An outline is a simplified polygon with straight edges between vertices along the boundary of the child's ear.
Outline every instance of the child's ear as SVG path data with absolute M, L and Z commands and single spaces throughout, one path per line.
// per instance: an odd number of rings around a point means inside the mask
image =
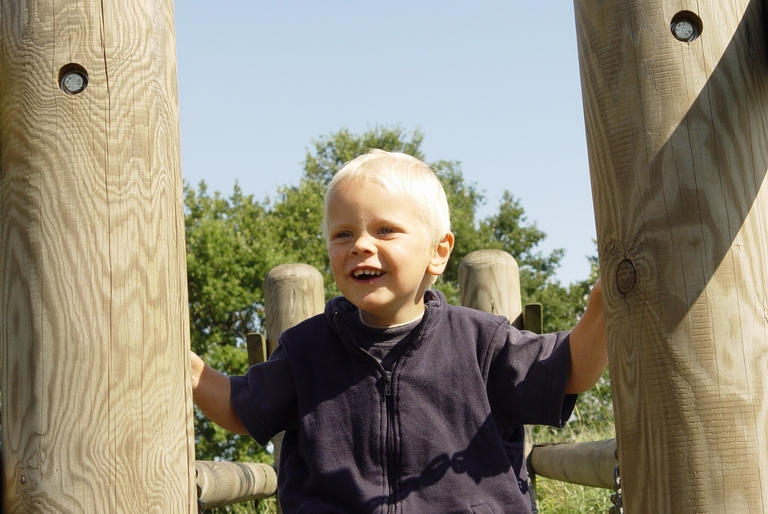
M 444 271 L 447 265 L 451 253 L 454 246 L 454 235 L 449 231 L 438 244 L 435 248 L 427 270 L 432 275 L 437 276 L 441 275 Z

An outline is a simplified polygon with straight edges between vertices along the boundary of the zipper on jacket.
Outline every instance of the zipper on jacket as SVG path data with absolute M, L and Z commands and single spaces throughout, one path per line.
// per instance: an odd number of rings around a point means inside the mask
M 384 398 L 387 418 L 386 443 L 385 453 L 387 461 L 386 468 L 389 485 L 389 496 L 387 510 L 387 514 L 393 514 L 398 511 L 396 501 L 398 486 L 398 479 L 396 469 L 396 462 L 394 438 L 394 399 L 392 395 L 392 372 L 388 370 L 384 370 L 385 386 L 385 394 Z
M 353 338 L 348 329 L 344 327 L 347 338 L 341 337 L 348 345 L 352 346 L 363 355 L 363 358 L 372 363 L 384 379 L 384 401 L 386 413 L 387 426 L 385 436 L 385 459 L 386 457 L 385 469 L 388 483 L 389 495 L 388 503 L 386 511 L 389 514 L 396 514 L 399 510 L 395 502 L 398 492 L 398 479 L 395 465 L 396 461 L 394 438 L 394 400 L 392 388 L 392 372 L 385 369 L 381 363 L 369 353 L 359 346 L 353 343 Z M 337 326 L 339 325 L 337 318 L 341 315 L 337 308 L 333 313 Z M 393 363 L 393 369 L 397 365 Z

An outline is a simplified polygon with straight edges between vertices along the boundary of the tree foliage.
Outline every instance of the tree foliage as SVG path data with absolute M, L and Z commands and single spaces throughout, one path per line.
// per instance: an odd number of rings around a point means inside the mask
M 233 374 L 242 373 L 247 369 L 247 354 L 243 348 L 246 334 L 259 329 L 259 321 L 263 316 L 262 280 L 270 268 L 280 262 L 279 246 L 274 245 L 269 214 L 265 206 L 255 201 L 252 196 L 244 196 L 237 185 L 229 198 L 224 198 L 217 192 L 211 196 L 202 182 L 197 191 L 185 186 L 187 268 L 191 337 L 191 348 L 214 368 Z M 211 422 L 200 413 L 196 411 L 196 451 L 198 459 L 211 460 L 268 461 L 270 457 L 254 445 L 249 437 L 243 437 L 227 432 Z
M 267 272 L 278 264 L 300 262 L 312 265 L 323 274 L 327 298 L 339 293 L 333 282 L 321 227 L 324 190 L 333 175 L 344 163 L 373 148 L 404 152 L 423 160 L 421 149 L 423 134 L 417 130 L 410 134 L 400 128 L 375 127 L 357 136 L 344 129 L 313 141 L 304 159 L 304 172 L 298 185 L 280 187 L 275 198 L 258 201 L 246 195 L 236 186 L 230 197 L 224 198 L 217 192 L 210 194 L 203 182 L 195 190 L 186 185 L 185 192 L 190 318 L 192 333 L 192 348 L 214 367 L 230 374 L 243 374 L 246 369 L 245 334 L 261 329 L 264 315 L 262 286 Z M 521 203 L 506 190 L 496 213 L 482 220 L 476 220 L 478 208 L 485 202 L 482 193 L 464 179 L 460 161 L 439 160 L 431 164 L 445 187 L 452 213 L 452 229 L 456 237 L 456 245 L 447 269 L 435 287 L 443 291 L 451 303 L 458 303 L 458 266 L 464 256 L 478 249 L 502 249 L 516 258 L 520 268 L 523 302 L 541 302 L 544 306 L 546 331 L 569 329 L 583 312 L 586 293 L 593 277 L 563 288 L 554 278 L 564 252 L 560 249 L 544 255 L 536 249 L 546 236 L 535 224 L 528 223 Z M 228 434 L 197 414 L 197 458 L 206 459 L 269 460 L 268 456 L 248 439 Z

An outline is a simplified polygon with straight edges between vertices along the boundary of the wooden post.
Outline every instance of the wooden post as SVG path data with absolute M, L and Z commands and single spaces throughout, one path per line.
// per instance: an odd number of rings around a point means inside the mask
M 459 274 L 460 302 L 463 306 L 503 316 L 510 320 L 511 325 L 523 330 L 523 310 L 520 291 L 519 268 L 515 259 L 508 253 L 501 250 L 479 250 L 467 254 L 462 260 L 459 266 Z M 533 446 L 530 426 L 524 426 L 524 459 L 526 460 Z M 541 312 L 539 308 L 537 321 L 532 321 L 540 329 Z M 531 318 L 535 316 L 535 307 L 531 312 Z M 533 493 L 535 502 L 535 491 Z
M 4 249 L 0 253 L 0 346 L 2 353 L 2 443 L 6 513 L 196 512 L 191 390 L 189 386 L 189 335 L 172 0 L 65 1 L 0 0 L 0 227 Z
M 248 362 L 250 366 L 266 361 L 268 356 L 266 337 L 261 333 L 248 333 L 246 336 L 246 344 L 248 355 Z
M 517 263 L 511 255 L 501 250 L 479 250 L 467 254 L 461 262 L 459 266 L 460 300 L 461 305 L 483 311 L 505 316 L 518 328 L 523 328 L 522 306 L 520 293 L 519 270 Z
M 285 330 L 312 316 L 323 312 L 325 303 L 323 282 L 322 275 L 312 266 L 305 264 L 284 264 L 274 268 L 266 275 L 264 283 L 265 311 L 268 351 L 270 355 L 277 346 L 277 340 L 280 334 Z
M 266 275 L 264 283 L 265 311 L 268 350 L 271 355 L 277 346 L 279 335 L 285 330 L 312 316 L 323 312 L 325 303 L 323 282 L 322 275 L 312 266 L 305 264 L 285 264 L 274 268 Z M 283 433 L 279 433 L 273 440 L 274 449 L 275 467 L 278 468 L 280 451 Z
M 629 514 L 648 512 L 768 512 L 768 259 L 768 62 L 765 2 L 761 0 L 616 0 L 575 0 L 577 28 L 587 134 L 601 268 L 604 284 L 616 428 L 624 506 Z

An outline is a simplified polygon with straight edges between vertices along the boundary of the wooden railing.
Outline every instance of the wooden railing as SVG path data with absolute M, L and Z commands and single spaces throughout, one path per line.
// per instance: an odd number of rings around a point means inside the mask
M 596 442 L 560 443 L 535 443 L 527 459 L 527 467 L 530 477 L 534 482 L 537 475 L 551 479 L 585 486 L 614 489 L 614 471 L 617 464 L 615 438 Z
M 202 509 L 207 509 L 264 498 L 275 494 L 277 489 L 277 479 L 275 470 L 271 465 L 255 463 L 215 462 L 199 461 L 195 463 L 196 473 L 196 482 Z

